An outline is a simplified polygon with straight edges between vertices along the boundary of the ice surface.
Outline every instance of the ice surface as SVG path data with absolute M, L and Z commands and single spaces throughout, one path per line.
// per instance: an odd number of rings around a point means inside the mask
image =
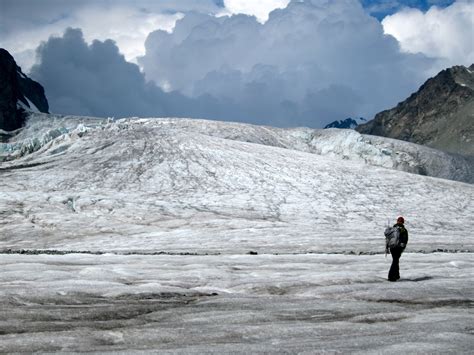
M 384 280 L 389 263 L 383 256 L 311 255 L 155 256 L 98 256 L 71 254 L 62 256 L 35 255 L 3 255 L 0 259 L 0 298 L 3 302 L 0 317 L 0 352 L 67 351 L 154 351 L 174 353 L 309 353 L 411 353 L 424 354 L 469 353 L 472 349 L 472 311 L 474 268 L 472 254 L 454 254 L 438 253 L 426 255 L 406 253 L 401 258 L 402 280 L 396 284 Z
M 156 351 L 175 353 L 376 353 L 468 353 L 472 349 L 473 245 L 472 225 L 474 188 L 471 184 L 408 173 L 420 166 L 440 177 L 467 176 L 469 170 L 453 157 L 422 147 L 342 130 L 279 129 L 213 121 L 176 119 L 103 119 L 35 114 L 25 127 L 0 146 L 0 305 L 0 352 L 103 351 L 129 352 Z M 404 215 L 411 238 L 401 261 L 402 282 L 390 283 L 385 280 L 390 258 L 383 258 L 383 228 L 398 215 Z M 103 255 L 73 253 L 85 250 Z M 49 252 L 56 255 L 34 255 Z
M 305 128 L 283 129 L 237 123 L 188 119 L 129 119 L 115 120 L 86 117 L 60 116 L 39 113 L 32 114 L 27 126 L 18 137 L 9 144 L 0 145 L 0 161 L 15 158 L 38 149 L 61 135 L 67 137 L 75 133 L 93 129 L 108 130 L 119 125 L 122 130 L 135 129 L 139 126 L 145 126 L 151 130 L 161 129 L 178 130 L 183 133 L 204 135 L 295 150 L 347 160 L 435 177 L 474 183 L 474 168 L 472 162 L 460 157 L 419 145 L 383 137 L 362 135 L 355 131 L 336 129 L 317 130 Z
M 413 235 L 410 244 L 412 250 L 432 251 L 441 248 L 473 250 L 471 219 L 474 214 L 473 185 L 396 171 L 363 163 L 361 159 L 384 162 L 390 155 L 376 153 L 379 147 L 361 143 L 359 133 L 349 130 L 315 130 L 303 129 L 283 130 L 239 124 L 197 120 L 163 119 L 131 119 L 114 121 L 88 118 L 38 116 L 3 147 L 9 160 L 1 163 L 0 248 L 42 248 L 74 250 L 205 252 L 246 252 L 250 250 L 273 252 L 350 251 L 382 251 L 381 232 L 388 220 L 404 214 Z M 354 151 L 351 159 L 341 159 L 340 153 Z

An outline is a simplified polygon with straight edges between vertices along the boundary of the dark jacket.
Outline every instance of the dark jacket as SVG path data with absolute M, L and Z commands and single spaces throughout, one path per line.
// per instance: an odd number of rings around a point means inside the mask
M 404 225 L 398 223 L 394 225 L 394 227 L 398 227 L 400 231 L 399 239 L 400 245 L 400 246 L 404 250 L 408 242 L 408 232 Z

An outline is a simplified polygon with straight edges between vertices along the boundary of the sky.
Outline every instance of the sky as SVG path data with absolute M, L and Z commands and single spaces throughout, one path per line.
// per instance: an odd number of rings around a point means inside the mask
M 474 0 L 231 0 L 68 0 L 0 0 L 0 46 L 10 51 L 25 72 L 44 86 L 52 112 L 107 117 L 152 116 L 193 117 L 237 121 L 285 127 L 300 126 L 321 127 L 330 122 L 348 117 L 363 117 L 370 119 L 379 111 L 392 107 L 418 89 L 425 80 L 445 68 L 455 65 L 470 65 L 474 60 Z

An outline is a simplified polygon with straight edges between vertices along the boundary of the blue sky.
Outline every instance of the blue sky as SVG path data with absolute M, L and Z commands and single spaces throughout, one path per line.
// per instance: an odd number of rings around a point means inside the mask
M 301 126 L 320 127 L 334 120 L 353 116 L 371 118 L 379 111 L 392 107 L 415 91 L 427 78 L 452 65 L 470 65 L 474 60 L 473 22 L 474 4 L 472 0 L 402 0 L 292 0 L 114 0 L 89 0 L 75 1 L 53 0 L 0 0 L 0 46 L 10 51 L 25 71 L 44 85 L 52 112 L 101 116 L 180 116 L 239 121 L 280 126 Z
M 387 15 L 390 15 L 398 11 L 404 7 L 417 8 L 423 11 L 427 10 L 434 5 L 440 7 L 445 7 L 450 5 L 455 1 L 451 0 L 361 0 L 362 5 L 374 16 L 381 20 Z

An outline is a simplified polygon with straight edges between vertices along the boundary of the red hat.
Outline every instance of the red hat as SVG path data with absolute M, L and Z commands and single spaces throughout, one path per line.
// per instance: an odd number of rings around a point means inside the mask
M 404 219 L 402 216 L 398 217 L 397 222 L 397 223 L 402 224 L 404 224 Z

